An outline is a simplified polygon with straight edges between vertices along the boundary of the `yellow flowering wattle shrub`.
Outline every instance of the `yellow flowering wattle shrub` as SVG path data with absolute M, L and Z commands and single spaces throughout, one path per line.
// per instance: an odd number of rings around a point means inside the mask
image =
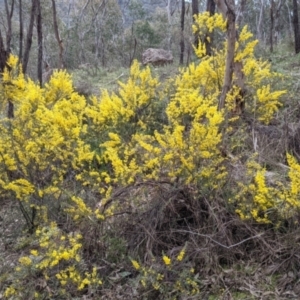
M 272 223 L 280 226 L 280 221 L 292 219 L 300 210 L 300 165 L 294 157 L 287 153 L 287 160 L 289 168 L 287 175 L 287 179 L 274 181 L 274 179 L 268 182 L 266 170 L 259 164 L 253 161 L 248 163 L 248 177 L 247 182 L 239 182 L 239 192 L 235 195 L 231 201 L 237 206 L 236 211 L 243 220 L 252 219 L 260 223 Z
M 86 104 L 86 99 L 74 92 L 70 75 L 63 71 L 55 73 L 49 82 L 43 89 L 31 80 L 24 77 L 18 68 L 17 61 L 11 56 L 9 60 L 11 70 L 5 69 L 3 76 L 4 80 L 1 90 L 4 99 L 10 99 L 14 105 L 14 119 L 8 119 L 3 116 L 0 121 L 1 138 L 0 143 L 0 195 L 5 196 L 15 197 L 23 208 L 23 213 L 27 223 L 32 228 L 42 221 L 48 221 L 44 206 L 60 207 L 60 199 L 66 188 L 66 183 L 76 175 L 80 174 L 85 167 L 90 164 L 94 156 L 90 146 L 83 138 L 88 126 L 83 124 L 83 114 Z M 33 217 L 31 210 L 35 212 Z M 74 200 L 69 202 L 74 204 Z
M 89 135 L 93 134 L 99 141 L 98 149 L 95 148 L 97 161 L 100 166 L 107 166 L 98 173 L 98 180 L 93 180 L 94 187 L 99 189 L 100 193 L 106 198 L 110 196 L 111 186 L 115 184 L 125 186 L 141 180 L 159 180 L 163 178 L 171 182 L 178 180 L 185 184 L 192 183 L 197 184 L 202 180 L 201 184 L 205 187 L 215 187 L 215 182 L 210 177 L 213 173 L 216 181 L 220 181 L 226 173 L 221 165 L 223 160 L 218 147 L 221 141 L 221 135 L 219 131 L 219 127 L 223 120 L 223 113 L 218 111 L 210 95 L 202 97 L 197 88 L 194 91 L 188 87 L 181 87 L 180 76 L 173 87 L 174 95 L 168 93 L 161 90 L 157 80 L 153 79 L 149 67 L 142 71 L 135 61 L 131 69 L 131 75 L 127 83 L 122 83 L 119 94 L 103 92 L 99 100 L 94 102 L 85 109 L 86 116 L 91 124 Z M 158 110 L 164 98 L 168 98 L 165 114 L 165 120 L 156 126 L 162 113 Z M 87 180 L 92 174 L 87 172 L 81 176 L 81 180 Z M 106 187 L 100 186 L 103 181 L 107 183 Z M 141 93 L 141 86 L 146 92 Z M 151 83 L 145 86 L 144 81 Z M 98 138 L 99 132 L 103 133 Z
M 32 289 L 27 296 L 24 285 L 29 279 L 40 278 L 46 288 L 44 292 L 50 298 L 52 288 L 58 288 L 59 297 L 68 293 L 79 297 L 88 290 L 92 292 L 99 289 L 101 276 L 96 269 L 86 265 L 85 256 L 92 248 L 91 244 L 85 246 L 86 237 L 82 231 L 98 233 L 96 243 L 102 244 L 102 239 L 107 238 L 98 227 L 129 203 L 128 207 L 139 207 L 139 199 L 125 199 L 128 203 L 112 202 L 114 192 L 147 181 L 167 183 L 170 188 L 188 187 L 193 201 L 219 201 L 221 193 L 226 197 L 227 181 L 229 158 L 221 151 L 225 141 L 230 152 L 233 146 L 229 134 L 225 140 L 223 134 L 229 132 L 228 114 L 234 106 L 240 91 L 237 85 L 233 85 L 227 96 L 227 107 L 223 110 L 218 110 L 218 101 L 222 89 L 226 58 L 225 23 L 220 15 L 209 16 L 203 13 L 196 18 L 195 30 L 200 34 L 219 30 L 224 38 L 211 56 L 207 56 L 204 43 L 200 42 L 196 54 L 199 60 L 181 71 L 177 77 L 163 86 L 152 74 L 150 67 L 141 67 L 137 60 L 132 65 L 128 82 L 120 82 L 120 89 L 113 93 L 102 89 L 100 97 L 93 96 L 89 101 L 74 91 L 71 78 L 65 71 L 55 72 L 49 82 L 42 88 L 30 79 L 24 76 L 16 58 L 11 55 L 0 83 L 1 110 L 0 121 L 0 197 L 17 202 L 33 240 L 28 253 L 22 254 L 12 275 L 17 281 L 6 283 L 5 297 L 42 298 L 37 290 Z M 235 209 L 242 219 L 253 219 L 264 223 L 273 221 L 274 216 L 285 218 L 293 215 L 293 210 L 299 207 L 299 166 L 293 157 L 287 156 L 290 168 L 288 187 L 267 185 L 264 169 L 257 165 L 249 166 L 249 183 L 239 183 L 232 200 Z M 260 121 L 269 122 L 280 105 L 279 98 L 286 92 L 273 90 L 269 81 L 277 75 L 271 71 L 269 64 L 255 59 L 254 48 L 257 42 L 250 40 L 252 36 L 245 27 L 241 31 L 236 47 L 235 61 L 242 63 L 248 93 L 245 100 L 247 111 L 255 115 Z M 163 280 L 162 270 L 166 273 L 180 264 L 184 257 L 184 252 L 180 252 L 177 257 L 163 256 L 157 269 L 132 261 L 133 266 L 139 273 L 139 288 L 153 288 L 162 292 L 166 289 L 190 296 L 199 294 L 200 284 L 197 276 L 187 268 L 183 273 L 174 270 L 177 280 L 171 283 Z M 6 118 L 6 107 L 9 102 L 14 104 L 14 118 Z M 129 206 L 135 200 L 138 205 Z
M 73 232 L 66 234 L 59 229 L 54 222 L 42 228 L 37 228 L 34 238 L 34 241 L 31 246 L 33 248 L 28 255 L 21 256 L 10 279 L 12 283 L 5 289 L 4 296 L 8 299 L 42 299 L 46 295 L 51 298 L 57 297 L 64 298 L 67 292 L 80 292 L 89 286 L 90 292 L 95 292 L 103 282 L 100 280 L 95 266 L 90 269 L 83 265 L 83 261 L 81 253 L 82 243 L 82 237 L 80 233 Z M 34 282 L 38 277 L 41 285 L 46 289 L 41 293 L 39 290 L 38 284 L 35 289 L 31 289 L 21 283 L 31 280 Z
M 33 240 L 31 254 L 20 257 L 19 263 L 11 274 L 13 284 L 8 284 L 4 294 L 6 298 L 18 299 L 31 298 L 43 298 L 46 291 L 51 294 L 51 290 L 60 282 L 61 286 L 58 293 L 68 293 L 73 290 L 79 294 L 87 287 L 100 282 L 95 270 L 80 267 L 84 262 L 84 258 L 79 254 L 82 243 L 79 238 L 80 234 L 72 236 L 58 229 L 57 222 L 80 224 L 83 218 L 93 223 L 103 219 L 103 215 L 97 210 L 89 208 L 91 203 L 86 203 L 82 198 L 84 186 L 76 183 L 76 177 L 91 164 L 94 154 L 90 146 L 83 138 L 88 127 L 84 123 L 83 115 L 86 104 L 86 99 L 80 96 L 73 90 L 71 77 L 65 71 L 55 72 L 49 83 L 42 88 L 30 79 L 24 77 L 15 57 L 10 56 L 8 63 L 9 67 L 4 70 L 3 77 L 0 85 L 1 107 L 0 129 L 1 133 L 0 144 L 0 199 L 9 199 L 18 203 L 27 226 L 20 225 L 20 231 L 24 230 L 24 235 L 30 233 Z M 30 280 L 34 283 L 36 278 L 40 278 L 44 286 L 49 286 L 42 294 L 38 292 L 39 287 L 29 288 L 24 283 Z M 14 118 L 7 119 L 5 110 L 9 100 L 14 106 Z
M 225 30 L 226 32 L 226 23 L 221 15 L 217 14 L 210 16 L 208 11 L 195 17 L 195 23 L 193 26 L 193 32 L 199 32 L 201 38 L 198 47 L 195 51 L 197 55 L 202 60 L 198 65 L 191 64 L 184 73 L 181 82 L 181 86 L 196 88 L 200 88 L 202 95 L 209 94 L 217 101 L 223 85 L 226 57 L 227 48 Z M 236 41 L 234 61 L 237 63 L 242 63 L 242 67 L 247 93 L 245 101 L 245 109 L 255 115 L 258 120 L 267 123 L 269 123 L 275 113 L 281 105 L 280 97 L 287 92 L 283 90 L 272 90 L 270 82 L 276 78 L 281 78 L 280 74 L 272 71 L 270 63 L 256 58 L 254 54 L 255 47 L 259 41 L 251 40 L 253 35 L 245 25 L 239 32 L 238 41 Z M 216 31 L 222 34 L 223 38 L 222 40 L 219 33 L 217 46 L 213 51 L 213 55 L 209 56 L 206 55 L 205 43 L 204 39 L 209 38 L 206 33 L 212 33 Z M 239 93 L 239 89 L 236 83 L 236 74 L 233 74 L 233 85 L 226 98 L 227 107 L 231 110 L 234 106 L 234 102 Z

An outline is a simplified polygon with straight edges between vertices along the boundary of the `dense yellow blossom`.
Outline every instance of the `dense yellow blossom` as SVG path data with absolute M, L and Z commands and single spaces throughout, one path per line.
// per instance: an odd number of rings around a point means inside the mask
M 300 166 L 294 157 L 287 153 L 287 159 L 289 166 L 288 181 L 285 185 L 277 181 L 276 188 L 267 183 L 266 176 L 266 172 L 258 163 L 251 161 L 248 165 L 248 174 L 249 178 L 253 182 L 246 184 L 239 183 L 239 193 L 235 196 L 235 200 L 238 207 L 236 211 L 242 219 L 248 219 L 252 218 L 258 222 L 263 223 L 277 223 L 294 215 L 295 211 L 300 208 Z
M 164 255 L 163 258 L 163 262 L 164 260 L 165 265 L 167 265 L 167 266 L 171 264 L 171 260 L 168 256 Z
M 185 253 L 185 248 L 183 248 L 178 255 L 176 259 L 178 260 L 176 261 L 182 261 L 184 257 Z
M 39 270 L 45 282 L 56 279 L 60 286 L 65 288 L 69 286 L 74 286 L 79 292 L 87 286 L 96 285 L 102 285 L 102 282 L 99 278 L 96 267 L 93 267 L 91 271 L 81 272 L 79 267 L 82 262 L 81 250 L 82 246 L 81 242 L 82 238 L 81 234 L 77 233 L 63 234 L 53 221 L 49 226 L 37 229 L 35 235 L 39 242 L 38 249 L 31 250 L 31 256 L 22 256 L 19 260 L 19 264 L 17 268 L 20 275 L 25 274 L 24 268 L 32 268 L 32 270 Z M 22 287 L 19 287 L 17 282 L 16 280 L 7 288 L 5 293 L 9 296 L 22 291 Z M 43 245 L 46 241 L 47 246 Z M 53 277 L 50 279 L 49 274 Z
M 226 23 L 221 14 L 215 14 L 211 17 L 207 11 L 195 17 L 195 22 L 193 26 L 193 31 L 198 33 L 200 38 L 199 46 L 195 51 L 196 55 L 201 58 L 201 62 L 196 66 L 192 64 L 189 66 L 183 77 L 182 86 L 190 87 L 196 84 L 200 87 L 202 96 L 209 93 L 211 97 L 215 93 L 213 101 L 217 101 L 217 96 L 221 91 L 226 58 L 226 41 L 224 33 L 226 29 Z M 257 40 L 252 40 L 253 35 L 248 29 L 246 25 L 239 31 L 239 37 L 235 45 L 235 54 L 234 61 L 242 63 L 245 81 L 245 85 L 250 88 L 247 92 L 255 90 L 257 93 L 253 95 L 252 100 L 247 97 L 247 101 L 246 109 L 256 113 L 260 120 L 268 124 L 280 105 L 280 98 L 286 91 L 273 91 L 267 81 L 279 76 L 276 73 L 271 71 L 270 64 L 261 60 L 257 60 L 254 55 L 255 48 L 258 42 Z M 221 47 L 214 49 L 214 56 L 206 56 L 206 52 L 204 40 L 212 31 L 219 31 L 223 34 L 224 38 L 223 42 L 218 43 Z M 226 101 L 228 106 L 232 108 L 232 100 L 229 98 L 236 94 L 236 89 L 233 85 L 232 91 L 229 91 Z
M 139 263 L 135 260 L 131 260 L 133 267 L 137 270 L 141 269 L 140 268 L 140 267 Z

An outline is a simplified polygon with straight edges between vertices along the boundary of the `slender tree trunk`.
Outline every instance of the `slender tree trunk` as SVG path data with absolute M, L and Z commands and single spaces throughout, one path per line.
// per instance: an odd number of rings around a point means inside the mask
M 19 0 L 19 60 L 21 63 L 23 56 L 23 25 L 22 8 L 22 0 Z
M 63 42 L 60 37 L 59 35 L 57 19 L 56 5 L 55 0 L 52 0 L 53 18 L 54 30 L 56 39 L 59 46 L 59 68 L 62 69 L 64 68 L 64 64 L 63 55 L 64 51 Z
M 14 0 L 11 2 L 11 6 L 9 10 L 9 8 L 7 0 L 5 0 L 5 8 L 7 21 L 6 42 L 6 50 L 4 47 L 2 36 L 2 34 L 0 38 L 0 45 L 1 51 L 0 49 L 1 55 L 1 61 L 3 58 L 3 63 L 1 63 L 1 72 L 3 71 L 7 60 L 9 55 L 11 51 L 10 46 L 11 48 L 12 28 L 12 20 L 14 9 Z M 10 119 L 14 118 L 14 105 L 10 98 L 9 100 L 8 98 L 8 104 L 7 117 Z
M 241 26 L 243 19 L 246 5 L 247 1 L 245 0 L 241 0 L 240 3 L 238 11 L 236 18 L 236 24 L 239 26 Z
M 232 80 L 234 68 L 234 56 L 235 50 L 236 32 L 236 28 L 235 17 L 236 19 L 235 10 L 235 4 L 234 0 L 217 0 L 216 3 L 219 9 L 222 13 L 225 18 L 227 18 L 227 48 L 226 61 L 224 79 L 223 86 L 219 101 L 218 109 L 220 110 L 225 107 L 226 97 L 227 94 L 231 88 L 232 84 Z
M 235 100 L 235 107 L 233 112 L 237 114 L 242 114 L 244 110 L 245 105 L 244 101 L 245 91 L 245 79 L 243 69 L 243 65 L 241 61 L 234 61 L 235 49 L 235 43 L 238 39 L 238 35 L 236 29 L 235 0 L 215 0 L 216 4 L 223 15 L 223 17 L 227 19 L 227 48 L 225 70 L 223 86 L 219 101 L 218 109 L 220 110 L 225 107 L 227 93 L 229 92 L 232 86 L 233 82 L 233 71 L 235 74 L 235 84 L 239 87 L 240 91 L 238 95 Z
M 208 11 L 209 12 L 211 16 L 215 14 L 215 9 L 216 5 L 214 1 L 215 0 L 207 0 L 206 7 L 206 11 Z
M 0 73 L 2 74 L 6 65 L 7 59 L 9 54 L 6 50 L 4 44 L 2 34 L 0 29 Z
M 42 87 L 43 83 L 43 79 L 42 81 L 43 75 L 43 65 L 42 67 L 43 59 L 43 43 L 42 24 L 42 20 L 41 9 L 40 0 L 36 0 L 37 2 L 37 29 L 38 47 L 38 56 L 37 73 L 39 82 L 41 87 Z
M 263 17 L 264 7 L 264 3 L 263 1 L 265 0 L 261 0 L 261 5 L 260 9 L 259 18 L 257 24 L 257 36 L 258 40 L 262 41 L 262 23 Z
M 171 0 L 168 0 L 167 3 L 166 9 L 167 11 L 168 20 L 167 37 L 167 46 L 168 50 L 171 50 L 171 45 L 172 27 L 171 10 Z
M 279 1 L 276 8 L 275 13 L 274 30 L 274 44 L 277 45 L 278 43 L 279 36 L 280 20 L 280 11 L 284 1 L 280 0 Z
M 207 33 L 206 38 L 205 36 L 205 41 L 204 41 L 206 49 L 206 54 L 210 56 L 212 55 L 212 51 L 213 37 L 212 33 Z M 207 0 L 206 7 L 206 12 L 207 10 L 210 14 L 210 16 L 214 15 L 215 13 L 215 9 L 216 5 L 214 1 L 215 0 Z
M 184 52 L 185 48 L 184 37 L 184 30 L 185 12 L 185 0 L 182 0 L 181 3 L 181 33 L 180 50 L 180 64 L 182 65 L 184 62 Z
M 11 41 L 12 35 L 12 20 L 14 9 L 14 0 L 12 0 L 10 10 L 9 8 L 7 0 L 5 0 L 5 7 L 7 20 L 7 24 L 6 41 L 6 50 L 10 52 Z
M 285 2 L 286 7 L 288 12 L 289 24 L 289 29 L 288 31 L 289 39 L 292 40 L 293 32 L 293 24 L 291 14 L 290 5 L 289 7 L 289 2 Z
M 299 26 L 298 9 L 298 5 L 297 0 L 293 0 L 293 25 L 294 29 L 295 47 L 295 52 L 296 54 L 300 52 L 300 37 Z
M 37 4 L 36 1 L 38 0 L 32 0 L 32 5 L 31 9 L 29 26 L 27 34 L 26 41 L 25 50 L 23 60 L 23 72 L 26 73 L 29 59 L 29 55 L 32 43 L 32 41 L 34 22 Z
M 198 0 L 192 0 L 192 14 L 193 18 L 199 14 L 199 4 Z M 197 32 L 195 32 L 194 37 L 194 46 L 197 47 L 199 46 L 199 33 Z
M 270 51 L 272 54 L 273 50 L 273 37 L 274 21 L 274 0 L 271 0 L 270 7 Z

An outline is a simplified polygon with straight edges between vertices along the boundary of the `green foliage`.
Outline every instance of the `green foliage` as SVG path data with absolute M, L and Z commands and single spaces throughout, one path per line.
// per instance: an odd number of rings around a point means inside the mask
M 159 37 L 149 22 L 150 21 L 141 21 L 135 24 L 135 29 L 136 35 L 138 39 L 142 44 L 145 47 L 154 47 L 158 45 L 160 41 Z
M 144 11 L 141 1 L 131 0 L 129 4 L 129 10 L 130 16 L 131 16 L 133 20 L 144 19 L 145 17 L 145 9 Z

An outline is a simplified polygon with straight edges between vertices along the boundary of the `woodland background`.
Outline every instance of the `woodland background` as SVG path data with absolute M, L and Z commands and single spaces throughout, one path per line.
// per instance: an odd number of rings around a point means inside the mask
M 114 68 L 131 66 L 133 59 L 141 59 L 141 53 L 150 46 L 173 51 L 175 59 L 179 59 L 182 51 L 180 45 L 182 38 L 184 43 L 184 64 L 188 63 L 193 53 L 191 45 L 193 39 L 191 26 L 195 12 L 207 10 L 215 11 L 214 1 L 177 1 L 173 0 L 141 1 L 114 1 L 41 1 L 37 3 L 30 1 L 4 1 L 0 2 L 2 14 L 1 29 L 4 49 L 9 50 L 22 58 L 27 68 L 26 60 L 30 61 L 28 69 L 31 76 L 37 76 L 37 64 L 38 50 L 43 52 L 43 60 L 42 72 L 46 63 L 52 68 L 64 67 L 71 70 L 87 64 L 95 69 L 103 67 Z M 241 27 L 247 24 L 250 30 L 260 42 L 260 50 L 266 53 L 273 51 L 277 44 L 286 44 L 292 48 L 296 37 L 296 52 L 299 51 L 298 20 L 296 12 L 298 11 L 297 1 L 258 1 L 236 1 L 236 21 Z M 38 31 L 36 20 L 39 15 L 42 21 L 42 46 L 38 47 Z M 57 7 L 53 11 L 53 4 Z

